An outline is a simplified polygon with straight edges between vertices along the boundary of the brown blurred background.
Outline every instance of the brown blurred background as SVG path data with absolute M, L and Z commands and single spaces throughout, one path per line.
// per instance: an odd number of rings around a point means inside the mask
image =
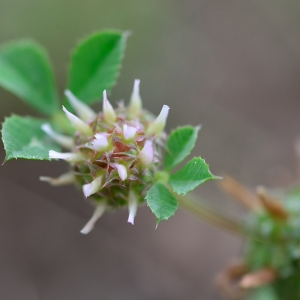
M 112 91 L 111 100 L 116 101 L 122 98 L 128 101 L 134 78 L 140 78 L 142 96 L 146 106 L 156 114 L 164 103 L 171 107 L 167 129 L 186 124 L 203 125 L 195 153 L 206 158 L 215 174 L 230 173 L 251 188 L 260 183 L 269 186 L 287 184 L 294 175 L 293 141 L 300 132 L 300 37 L 300 2 L 295 0 L 275 1 L 262 0 L 246 1 L 210 0 L 163 1 L 129 0 L 104 1 L 88 0 L 0 0 L 0 43 L 24 37 L 33 38 L 46 47 L 54 66 L 58 86 L 61 95 L 66 83 L 66 73 L 70 50 L 79 38 L 99 29 L 108 28 L 130 29 L 133 33 L 129 40 L 126 56 L 118 84 Z M 6 163 L 0 170 L 0 241 L 0 299 L 27 300 L 169 299 L 222 299 L 214 283 L 214 276 L 230 259 L 241 255 L 243 247 L 239 238 L 214 228 L 181 211 L 155 229 L 155 218 L 146 206 L 139 209 L 135 227 L 127 223 L 127 210 L 105 214 L 90 235 L 82 236 L 79 232 L 91 215 L 93 209 L 73 187 L 53 188 L 37 180 L 40 175 L 59 175 L 67 169 L 63 162 L 34 162 L 17 160 Z M 198 195 L 232 213 L 241 216 L 243 212 L 217 189 L 216 183 L 212 182 L 197 189 Z M 0 89 L 1 120 L 13 112 L 23 115 L 36 113 L 15 97 Z

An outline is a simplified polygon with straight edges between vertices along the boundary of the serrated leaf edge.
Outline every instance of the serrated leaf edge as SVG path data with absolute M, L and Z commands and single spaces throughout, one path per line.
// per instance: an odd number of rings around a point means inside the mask
M 211 176 L 211 177 L 198 184 L 194 189 L 185 193 L 179 193 L 174 190 L 170 183 L 169 183 L 174 193 L 178 194 L 179 195 L 186 195 L 186 194 L 191 192 L 197 188 L 201 185 L 211 180 L 217 180 L 222 179 L 222 177 L 214 175 L 210 170 L 209 165 L 210 167 L 210 165 L 206 163 L 206 160 L 199 156 L 195 156 L 189 161 L 179 170 L 172 174 L 170 174 L 170 176 L 169 180 L 171 180 L 171 176 L 179 172 L 190 162 L 194 159 L 197 158 L 201 158 L 199 159 L 203 160 L 206 165 L 208 169 L 208 171 Z
M 43 159 L 39 158 L 31 159 L 22 157 L 18 157 L 11 155 L 7 155 L 7 151 L 6 146 L 3 139 L 3 126 L 6 120 L 12 117 L 14 117 L 31 118 L 36 120 L 40 120 L 41 121 L 45 119 L 42 119 L 27 115 L 25 116 L 21 116 L 13 113 L 9 116 L 5 116 L 4 120 L 1 124 L 1 141 L 2 141 L 5 152 L 5 157 L 3 163 L 2 161 L 2 165 L 7 162 L 13 159 L 35 160 L 40 161 L 51 161 L 51 159 Z M 45 121 L 46 122 L 47 122 L 46 118 Z
M 96 31 L 82 38 L 78 39 L 76 44 L 74 48 L 70 51 L 70 61 L 67 70 L 68 79 L 67 83 L 67 87 L 70 87 L 70 75 L 72 68 L 72 60 L 73 56 L 77 53 L 81 45 L 82 45 L 88 41 L 88 40 L 93 38 L 98 35 L 105 33 L 114 33 L 114 34 L 118 33 L 122 35 L 122 38 L 125 43 L 124 44 L 124 50 L 121 56 L 121 61 L 123 61 L 125 56 L 125 52 L 127 45 L 126 41 L 129 36 L 131 35 L 131 31 L 128 30 L 124 31 L 116 29 L 105 29 L 100 31 Z M 115 85 L 117 81 L 117 80 L 120 75 L 122 67 L 122 63 L 113 83 L 110 90 L 107 90 L 108 95 L 110 91 Z M 91 105 L 95 102 L 92 102 L 88 104 Z M 66 96 L 64 102 L 66 102 Z
M 169 140 L 170 137 L 176 130 L 184 128 L 191 127 L 195 129 L 196 131 L 196 139 L 193 148 L 191 150 L 182 161 L 175 165 L 170 168 L 164 168 L 165 170 L 170 172 L 181 163 L 186 159 L 187 159 L 189 155 L 190 155 L 194 148 L 196 144 L 198 138 L 198 134 L 202 127 L 200 124 L 196 126 L 190 125 L 177 126 L 176 128 L 171 131 L 168 137 Z M 167 151 L 170 153 L 172 152 L 168 149 L 167 145 L 168 139 L 165 147 L 165 151 Z
M 156 230 L 161 221 L 167 220 L 171 217 L 174 216 L 179 207 L 179 205 L 178 200 L 174 194 L 174 193 L 173 189 L 169 184 L 167 185 L 163 183 L 160 184 L 164 185 L 167 188 L 174 198 L 176 198 L 177 202 L 177 208 L 174 212 L 174 213 L 169 216 L 168 218 L 162 219 L 157 218 L 154 212 L 150 206 L 149 206 L 147 197 L 150 190 L 154 185 L 148 190 L 146 195 L 144 199 L 146 200 L 147 206 L 148 207 L 149 207 L 151 211 L 154 215 L 156 218 L 156 226 L 155 228 Z

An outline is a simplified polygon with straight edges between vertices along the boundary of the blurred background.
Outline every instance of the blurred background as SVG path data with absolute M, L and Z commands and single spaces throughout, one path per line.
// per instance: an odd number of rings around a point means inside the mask
M 128 100 L 135 77 L 141 79 L 141 93 L 145 105 L 157 115 L 164 103 L 171 107 L 167 129 L 186 124 L 202 125 L 194 155 L 200 155 L 208 161 L 214 174 L 231 174 L 252 189 L 260 183 L 271 187 L 288 185 L 295 175 L 293 142 L 300 133 L 300 37 L 300 2 L 295 0 L 273 1 L 188 0 L 184 1 L 108 0 L 42 0 L 0 0 L 0 43 L 26 37 L 34 39 L 46 47 L 54 67 L 60 95 L 66 85 L 68 64 L 70 51 L 81 37 L 99 29 L 114 28 L 132 31 L 118 84 L 112 91 L 110 99 L 114 102 L 123 99 Z M 242 256 L 243 244 L 240 238 L 210 226 L 181 210 L 168 221 L 162 222 L 155 231 L 155 218 L 146 206 L 139 209 L 135 226 L 127 224 L 127 210 L 107 214 L 98 222 L 94 231 L 86 237 L 78 233 L 92 215 L 92 208 L 73 187 L 53 188 L 38 180 L 40 175 L 57 176 L 68 168 L 63 162 L 34 162 L 17 160 L 6 163 L 0 169 L 0 299 L 40 300 L 153 299 L 223 299 L 214 283 L 215 275 L 233 258 Z M 215 182 L 209 182 L 196 191 L 200 197 L 237 216 L 242 216 L 244 212 L 232 201 L 219 191 Z M 0 108 L 1 120 L 13 112 L 22 115 L 38 115 L 32 110 L 5 90 L 0 90 Z M 5 154 L 1 149 L 1 160 Z

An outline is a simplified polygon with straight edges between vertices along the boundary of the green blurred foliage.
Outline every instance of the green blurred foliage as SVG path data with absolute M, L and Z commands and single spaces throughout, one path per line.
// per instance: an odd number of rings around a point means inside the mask
M 266 211 L 261 211 L 251 214 L 248 220 L 248 241 L 246 249 L 246 261 L 248 266 L 251 271 L 255 271 L 267 267 L 271 267 L 278 275 L 277 280 L 269 286 L 275 291 L 279 299 L 300 299 L 300 211 L 299 207 L 300 197 L 300 188 L 294 188 L 285 192 L 276 193 L 288 215 L 286 220 L 277 219 Z

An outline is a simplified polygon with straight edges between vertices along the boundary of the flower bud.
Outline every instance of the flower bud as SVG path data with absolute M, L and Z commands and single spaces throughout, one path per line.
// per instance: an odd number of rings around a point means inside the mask
M 83 192 L 86 198 L 93 194 L 97 193 L 101 188 L 102 186 L 102 176 L 100 176 L 92 181 L 91 183 L 83 185 Z
M 130 105 L 129 110 L 132 115 L 137 116 L 140 114 L 142 107 L 142 102 L 139 89 L 140 81 L 139 79 L 136 79 L 134 82 L 133 92 L 132 92 L 130 100 Z
M 77 130 L 82 134 L 86 136 L 92 136 L 93 134 L 92 128 L 89 126 L 84 122 L 76 116 L 68 111 L 63 105 L 63 110 L 70 121 L 73 127 Z
M 152 141 L 148 140 L 147 139 L 142 150 L 140 153 L 140 160 L 142 163 L 142 164 L 146 166 L 152 163 L 154 155 L 153 145 Z
M 109 146 L 107 135 L 106 133 L 99 133 L 95 135 L 95 139 L 91 142 L 91 148 L 96 151 L 102 151 L 106 150 Z
M 96 118 L 96 114 L 90 107 L 79 100 L 78 100 L 72 92 L 66 89 L 65 94 L 76 113 L 83 121 L 87 121 L 92 120 Z
M 74 144 L 73 138 L 59 134 L 53 131 L 51 125 L 47 123 L 46 123 L 41 126 L 41 129 L 50 137 L 61 146 L 65 148 L 70 150 L 73 148 Z
M 106 204 L 103 200 L 101 203 L 97 204 L 94 212 L 91 219 L 89 221 L 80 232 L 80 233 L 85 234 L 87 234 L 94 228 L 95 224 L 100 217 L 104 214 L 106 208 Z
M 73 172 L 69 172 L 61 175 L 57 178 L 53 178 L 45 176 L 41 176 L 40 178 L 40 182 L 41 181 L 47 182 L 54 186 L 60 186 L 70 184 L 72 184 L 76 182 L 76 180 L 75 176 Z
M 124 139 L 127 141 L 129 141 L 133 139 L 137 131 L 137 128 L 130 126 L 126 125 L 128 124 L 123 124 L 123 131 Z
M 116 115 L 114 110 L 112 106 L 109 101 L 108 102 L 106 90 L 104 90 L 103 95 L 103 111 L 105 120 L 108 122 L 114 123 L 116 120 Z
M 118 174 L 122 181 L 126 180 L 128 173 L 127 175 L 127 170 L 125 166 L 121 164 L 115 163 L 113 163 L 112 166 L 117 169 Z
M 162 109 L 159 115 L 156 119 L 150 126 L 148 129 L 147 134 L 152 135 L 160 134 L 164 129 L 168 115 L 170 107 L 166 105 L 163 105 Z
M 129 213 L 128 222 L 134 225 L 134 220 L 136 215 L 138 204 L 138 199 L 134 192 L 131 190 L 129 193 L 128 203 L 128 207 Z
M 53 150 L 50 150 L 49 153 L 49 158 L 52 159 L 60 159 L 65 160 L 71 162 L 77 162 L 82 161 L 82 156 L 80 154 L 76 153 L 63 153 L 57 152 Z

